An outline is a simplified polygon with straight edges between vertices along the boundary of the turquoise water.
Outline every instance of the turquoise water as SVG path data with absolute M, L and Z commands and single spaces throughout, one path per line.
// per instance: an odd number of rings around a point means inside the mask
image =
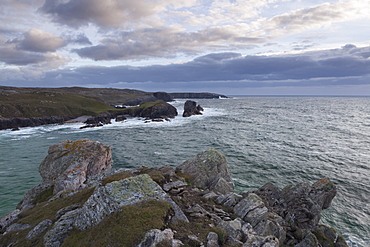
M 324 211 L 322 221 L 334 227 L 345 236 L 350 246 L 370 247 L 370 185 L 369 180 L 370 170 L 370 97 L 241 97 L 229 99 L 197 100 L 205 110 L 204 115 L 187 118 L 177 117 L 170 122 L 156 123 L 145 123 L 141 120 L 132 119 L 124 123 L 115 123 L 99 128 L 79 130 L 80 124 L 52 125 L 29 128 L 24 128 L 16 132 L 0 131 L 0 217 L 13 209 L 23 196 L 24 192 L 41 181 L 38 171 L 39 164 L 46 155 L 49 146 L 65 139 L 75 140 L 87 138 L 112 146 L 115 167 L 137 167 L 142 165 L 157 167 L 165 164 L 176 166 L 200 152 L 214 147 L 226 156 L 238 192 L 256 189 L 271 181 L 280 187 L 299 182 L 313 182 L 324 177 L 329 177 L 338 186 L 338 193 L 329 209 Z M 185 100 L 173 102 L 181 115 Z

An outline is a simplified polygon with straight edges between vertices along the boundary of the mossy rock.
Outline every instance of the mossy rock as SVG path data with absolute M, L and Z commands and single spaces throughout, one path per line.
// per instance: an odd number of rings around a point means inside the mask
M 77 247 L 88 246 L 94 247 L 103 246 L 135 246 L 141 242 L 146 232 L 152 229 L 162 229 L 166 226 L 166 222 L 169 216 L 172 212 L 171 207 L 167 202 L 152 200 L 124 207 L 121 211 L 112 214 L 104 219 L 104 220 L 94 227 L 85 231 L 74 230 L 70 236 L 63 242 L 62 246 L 73 246 Z

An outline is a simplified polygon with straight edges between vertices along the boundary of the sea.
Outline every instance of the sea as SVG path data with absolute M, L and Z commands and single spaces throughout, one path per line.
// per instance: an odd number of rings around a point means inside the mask
M 338 192 L 330 207 L 322 212 L 322 223 L 333 227 L 346 238 L 347 243 L 353 247 L 370 247 L 370 97 L 270 97 L 233 97 L 225 99 L 200 99 L 194 100 L 204 108 L 203 114 L 185 118 L 181 117 L 185 99 L 177 100 L 171 103 L 178 109 L 179 115 L 170 121 L 146 123 L 143 119 L 130 119 L 124 122 L 113 122 L 102 127 L 81 129 L 82 123 L 76 123 L 23 128 L 19 131 L 0 130 L 0 217 L 14 209 L 27 190 L 41 182 L 37 167 L 46 155 L 49 146 L 68 139 L 73 141 L 85 138 L 95 140 L 112 147 L 114 163 L 113 167 L 135 168 L 140 166 L 157 167 L 164 165 L 177 166 L 201 152 L 213 148 L 225 155 L 238 193 L 254 190 L 259 188 L 269 181 L 280 187 L 302 182 L 313 183 L 322 178 L 329 177 L 337 187 Z

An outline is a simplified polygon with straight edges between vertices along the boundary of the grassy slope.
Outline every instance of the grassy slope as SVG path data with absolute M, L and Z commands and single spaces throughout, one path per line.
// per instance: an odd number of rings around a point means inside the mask
M 67 88 L 26 88 L 0 87 L 0 115 L 3 117 L 37 117 L 50 116 L 71 117 L 75 117 L 83 115 L 95 115 L 102 112 L 112 111 L 116 110 L 108 104 L 115 102 L 121 102 L 149 95 L 150 93 L 135 90 L 115 89 L 77 88 L 79 87 Z
M 71 93 L 61 93 L 41 91 L 37 92 L 15 93 L 6 95 L 0 93 L 0 115 L 3 117 L 26 117 L 24 118 L 33 117 L 54 116 L 67 117 L 75 117 L 83 115 L 95 115 L 105 111 L 114 110 L 114 108 L 106 104 L 99 99 L 82 95 Z

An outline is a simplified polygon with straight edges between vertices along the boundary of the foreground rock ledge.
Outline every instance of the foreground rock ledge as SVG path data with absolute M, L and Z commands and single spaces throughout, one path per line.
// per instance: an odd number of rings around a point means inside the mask
M 336 247 L 347 246 L 343 237 L 332 228 L 320 224 L 321 211 L 329 207 L 336 194 L 336 186 L 326 177 L 312 184 L 302 183 L 285 187 L 281 190 L 271 183 L 266 184 L 256 191 L 250 191 L 236 195 L 225 156 L 214 149 L 208 150 L 197 155 L 175 168 L 168 166 L 157 168 L 142 167 L 135 169 L 112 169 L 111 148 L 87 139 L 77 141 L 64 141 L 50 147 L 48 155 L 41 164 L 39 171 L 44 181 L 26 193 L 18 208 L 0 220 L 0 246 L 138 246 L 142 247 L 155 246 L 205 246 L 209 247 L 228 246 L 254 246 L 267 247 L 288 246 L 305 247 L 332 246 Z

